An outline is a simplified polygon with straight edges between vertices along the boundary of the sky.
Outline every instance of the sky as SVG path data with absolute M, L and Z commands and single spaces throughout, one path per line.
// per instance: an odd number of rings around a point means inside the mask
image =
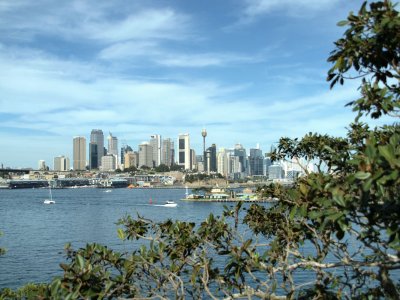
M 344 29 L 336 25 L 338 21 L 345 19 L 351 10 L 357 11 L 363 1 L 333 0 L 234 0 L 125 1 L 121 0 L 107 1 L 0 0 L 0 163 L 7 167 L 26 167 L 37 168 L 39 160 L 44 160 L 52 169 L 54 156 L 65 155 L 72 159 L 72 141 L 74 136 L 84 136 L 89 140 L 91 129 L 102 129 L 106 137 L 110 132 L 119 139 L 119 145 L 126 143 L 136 150 L 139 143 L 150 140 L 150 135 L 157 134 L 176 140 L 179 133 L 190 133 L 191 148 L 200 154 L 202 147 L 201 131 L 204 127 L 208 133 L 206 146 L 216 143 L 217 148 L 232 148 L 238 142 L 248 149 L 258 146 L 265 152 L 283 136 L 300 138 L 311 131 L 343 137 L 346 133 L 346 126 L 356 117 L 345 104 L 359 96 L 358 83 L 349 81 L 331 90 L 325 78 L 331 65 L 326 61 L 334 46 L 334 41 L 342 36 Z

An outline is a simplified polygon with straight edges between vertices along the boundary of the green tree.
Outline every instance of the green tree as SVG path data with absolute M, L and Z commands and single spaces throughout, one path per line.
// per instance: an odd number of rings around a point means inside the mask
M 270 186 L 266 192 L 279 196 L 279 201 L 268 207 L 255 204 L 245 210 L 240 204 L 231 210 L 227 208 L 223 216 L 217 217 L 211 215 L 200 224 L 168 220 L 157 223 L 139 216 L 135 218 L 127 216 L 119 221 L 118 237 L 128 242 L 145 241 L 139 249 L 126 253 L 118 253 L 107 247 L 93 243 L 75 251 L 67 244 L 66 251 L 69 264 L 61 264 L 64 275 L 43 286 L 35 286 L 17 291 L 4 290 L 0 292 L 0 298 L 98 298 L 201 298 L 324 299 L 377 299 L 382 298 L 399 299 L 399 279 L 392 275 L 400 270 L 400 129 L 397 123 L 371 129 L 360 121 L 360 117 L 378 118 L 385 114 L 398 119 L 399 95 L 400 16 L 390 1 L 378 1 L 370 4 L 364 3 L 356 16 L 352 13 L 338 25 L 347 26 L 344 36 L 335 43 L 336 47 L 328 59 L 334 65 L 327 75 L 332 87 L 338 82 L 342 84 L 348 79 L 361 76 L 361 98 L 350 103 L 357 115 L 354 123 L 349 125 L 348 136 L 341 138 L 311 133 L 300 139 L 282 138 L 272 155 L 273 159 L 305 158 L 318 164 L 319 170 L 299 179 L 293 187 Z M 305 271 L 315 279 L 307 283 L 299 282 L 297 275 Z M 224 262 L 222 266 L 216 260 Z
M 161 164 L 155 168 L 155 171 L 158 172 L 169 172 L 170 170 L 170 169 L 167 165 L 163 164 Z

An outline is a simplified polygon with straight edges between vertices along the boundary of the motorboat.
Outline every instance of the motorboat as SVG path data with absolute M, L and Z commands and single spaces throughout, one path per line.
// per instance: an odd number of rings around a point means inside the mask
M 173 201 L 166 201 L 164 205 L 164 207 L 176 207 L 177 205 L 178 204 Z

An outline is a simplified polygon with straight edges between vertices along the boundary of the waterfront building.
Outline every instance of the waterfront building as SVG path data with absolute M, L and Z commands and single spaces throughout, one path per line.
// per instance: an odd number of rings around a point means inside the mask
M 142 168 L 140 167 L 145 166 L 151 168 L 153 167 L 153 151 L 152 147 L 149 142 L 142 142 L 139 146 L 138 157 L 139 155 L 139 168 Z
M 54 157 L 54 165 L 53 167 L 54 171 L 69 171 L 70 167 L 70 161 L 68 157 L 62 156 L 57 156 L 59 157 Z
M 136 169 L 139 165 L 139 156 L 138 152 L 134 151 L 128 151 L 124 156 L 124 168 L 136 167 Z
M 160 165 L 161 164 L 162 148 L 161 135 L 155 134 L 153 135 L 151 135 L 150 138 L 151 138 L 149 144 L 151 145 L 153 153 L 152 156 L 153 163 L 153 167 L 156 167 Z
M 100 129 L 92 129 L 90 137 L 89 150 L 89 165 L 90 169 L 99 169 L 101 165 L 101 158 L 105 155 L 104 150 L 104 135 L 102 130 Z
M 179 134 L 178 139 L 178 165 L 182 166 L 185 170 L 191 170 L 191 159 L 190 142 L 190 138 L 189 134 L 185 133 L 187 134 Z
M 102 171 L 115 171 L 116 167 L 117 169 L 116 162 L 116 156 L 112 154 L 108 154 L 102 157 L 101 168 Z
M 174 142 L 169 138 L 165 139 L 164 139 L 162 143 L 162 153 L 161 162 L 169 167 L 173 165 L 175 160 L 175 153 Z
M 38 170 L 46 170 L 46 165 L 45 160 L 39 160 L 38 163 Z
M 81 136 L 78 136 L 73 138 L 73 169 L 76 170 L 85 170 L 86 168 L 86 138 Z
M 250 148 L 249 163 L 249 171 L 250 175 L 262 175 L 264 174 L 263 169 L 264 160 L 262 152 L 262 150 L 258 148 L 252 148 L 251 150 Z

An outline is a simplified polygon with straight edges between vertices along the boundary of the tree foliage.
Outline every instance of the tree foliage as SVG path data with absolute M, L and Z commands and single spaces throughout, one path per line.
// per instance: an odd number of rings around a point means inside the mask
M 31 287 L 17 291 L 2 290 L 0 298 L 21 298 L 29 296 L 40 299 L 57 298 L 73 299 L 80 298 L 158 298 L 210 298 L 317 299 L 364 299 L 377 298 L 400 299 L 399 282 L 400 274 L 400 129 L 397 122 L 373 129 L 358 120 L 362 116 L 380 117 L 385 114 L 398 117 L 399 97 L 400 16 L 390 1 L 378 1 L 370 4 L 364 3 L 357 15 L 350 13 L 347 20 L 338 24 L 347 28 L 343 37 L 335 43 L 335 48 L 328 60 L 334 64 L 327 77 L 333 86 L 357 75 L 363 77 L 360 88 L 361 98 L 350 103 L 357 115 L 354 123 L 349 125 L 347 137 L 338 138 L 311 132 L 301 139 L 282 138 L 272 155 L 273 159 L 297 159 L 304 158 L 317 164 L 318 170 L 299 179 L 293 187 L 270 186 L 267 192 L 279 197 L 279 201 L 269 206 L 254 204 L 246 208 L 240 203 L 233 209 L 226 208 L 224 216 L 218 217 L 211 215 L 200 224 L 168 220 L 157 223 L 139 216 L 133 218 L 128 215 L 119 221 L 118 237 L 132 244 L 132 249 L 122 254 L 102 245 L 91 244 L 74 251 L 68 244 L 66 250 L 68 263 L 61 265 L 65 275 L 54 279 L 50 284 Z M 310 282 L 301 281 L 299 274 L 309 274 Z

